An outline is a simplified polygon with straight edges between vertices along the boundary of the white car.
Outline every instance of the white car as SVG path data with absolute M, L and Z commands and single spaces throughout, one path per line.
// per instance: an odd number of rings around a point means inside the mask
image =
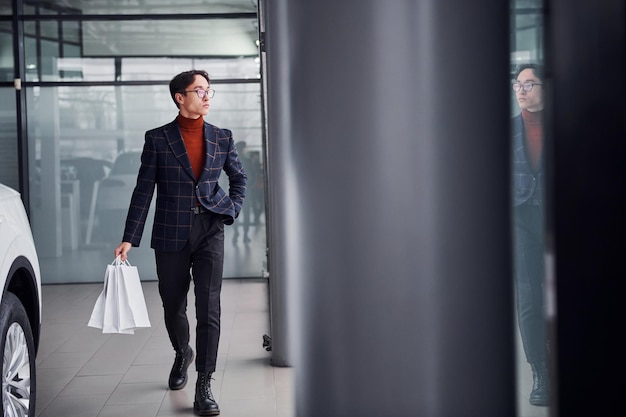
M 0 350 L 3 354 L 2 375 L 2 401 L 0 405 L 0 416 L 35 417 L 36 385 L 36 372 L 35 361 L 40 337 L 41 313 L 41 288 L 40 267 L 29 221 L 22 201 L 18 192 L 0 183 L 0 282 L 2 289 L 0 312 Z

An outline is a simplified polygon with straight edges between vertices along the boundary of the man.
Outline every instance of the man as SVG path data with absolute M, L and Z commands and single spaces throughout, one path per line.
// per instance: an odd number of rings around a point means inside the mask
M 549 404 L 549 385 L 547 360 L 546 323 L 544 311 L 544 292 L 543 288 L 544 276 L 544 247 L 543 236 L 544 226 L 543 189 L 544 185 L 543 150 L 543 79 L 541 67 L 534 64 L 525 64 L 517 68 L 513 87 L 521 113 L 513 119 L 513 190 L 515 253 L 515 276 L 518 320 L 522 342 L 526 358 L 531 367 L 533 378 L 533 385 L 529 400 L 532 405 L 545 406 Z
M 224 225 L 231 225 L 241 210 L 246 190 L 246 174 L 239 159 L 231 131 L 218 128 L 204 121 L 214 92 L 210 87 L 209 75 L 205 71 L 193 70 L 177 74 L 169 84 L 171 97 L 179 110 L 177 118 L 168 124 L 146 132 L 137 183 L 132 195 L 122 242 L 113 253 L 125 260 L 131 247 L 139 245 L 155 187 L 157 194 L 151 245 L 155 252 L 159 291 L 163 304 L 166 329 L 175 352 L 175 360 L 168 380 L 169 389 L 180 390 L 187 384 L 187 369 L 194 357 L 194 351 L 189 345 L 189 325 L 186 313 L 188 290 L 193 276 L 196 304 L 196 369 L 198 373 L 193 411 L 199 415 L 217 415 L 221 412 L 211 392 L 210 379 L 215 370 L 220 330 L 220 296 L 222 280 L 224 249 Z M 218 180 L 223 169 L 229 180 L 228 194 L 219 185 Z

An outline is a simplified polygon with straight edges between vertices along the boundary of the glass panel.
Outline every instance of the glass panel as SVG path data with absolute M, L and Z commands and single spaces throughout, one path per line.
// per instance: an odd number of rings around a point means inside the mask
M 45 39 L 51 41 L 59 41 L 59 23 L 55 21 L 43 21 L 39 22 L 40 28 L 40 36 Z
M 0 22 L 0 81 L 12 81 L 14 77 L 14 68 L 13 45 L 13 36 L 10 22 Z
M 512 162 L 513 226 L 516 306 L 518 344 L 517 354 L 518 392 L 517 415 L 538 417 L 549 416 L 549 380 L 548 365 L 550 343 L 547 334 L 547 325 L 544 302 L 544 176 L 546 161 L 542 159 L 545 138 L 543 122 L 544 78 L 542 67 L 544 52 L 544 32 L 542 2 L 538 0 L 513 0 L 511 44 L 511 83 L 516 91 L 512 91 Z
M 44 40 L 40 42 L 41 48 L 40 64 L 41 72 L 41 81 L 58 81 L 58 67 L 59 47 L 59 43 L 56 41 L 48 41 Z
M 115 0 L 35 0 L 30 3 L 46 7 L 52 7 L 65 13 L 100 14 L 170 14 L 217 13 L 257 12 L 257 0 L 231 0 L 227 1 L 217 0 L 186 0 L 181 3 L 168 0 L 129 0 L 122 2 Z
M 232 259 L 241 264 L 252 274 L 246 276 L 258 276 L 261 269 L 266 270 L 264 248 L 260 243 L 265 244 L 265 209 L 262 146 L 261 103 L 260 84 L 218 84 L 212 86 L 216 91 L 209 116 L 212 124 L 231 129 L 237 141 L 237 147 L 248 176 L 246 200 L 239 218 L 236 221 L 233 228 L 227 229 L 226 243 L 232 235 L 232 243 L 236 247 L 242 243 L 252 250 L 238 258 Z
M 543 0 L 514 0 L 514 7 L 518 10 L 522 10 L 526 8 L 530 8 L 534 9 L 535 13 L 539 7 L 540 8 L 542 5 Z
M 543 49 L 541 46 L 543 43 L 543 17 L 540 13 L 527 11 L 519 12 L 515 17 L 515 26 L 516 30 L 515 37 L 515 48 L 512 55 L 512 63 L 514 66 L 520 63 L 529 62 L 539 62 L 543 60 Z
M 31 22 L 27 21 L 25 22 L 24 23 L 24 29 L 25 35 L 36 36 L 37 32 L 37 28 L 38 22 Z
M 80 46 L 81 38 L 81 23 L 77 22 L 68 21 L 64 21 L 62 24 L 63 41 L 75 44 Z
M 59 75 L 63 81 L 115 81 L 115 61 L 111 58 L 88 59 L 78 58 L 59 58 L 58 69 L 64 73 Z
M 60 41 L 48 38 L 39 38 L 28 36 L 24 38 L 24 45 L 26 69 L 26 81 L 58 81 L 60 78 L 59 68 L 60 64 L 61 46 Z M 41 22 L 45 24 L 50 22 Z
M 31 37 L 25 37 L 24 42 L 25 64 L 26 73 L 25 77 L 27 81 L 39 81 L 38 69 L 39 65 L 38 63 L 37 44 L 36 39 Z
M 40 254 L 45 283 L 99 281 L 101 272 L 91 266 L 111 263 L 113 251 L 121 239 L 131 193 L 134 187 L 145 131 L 173 120 L 177 113 L 166 85 L 146 86 L 36 87 L 27 89 L 28 113 L 38 116 L 29 120 L 29 142 L 34 168 L 30 176 L 33 230 Z M 261 148 L 260 84 L 214 85 L 217 92 L 206 120 L 216 126 L 231 129 L 238 144 L 246 142 L 249 147 L 241 152 L 254 158 Z M 244 225 L 242 215 L 232 227 L 226 227 L 226 242 L 238 250 L 225 250 L 224 277 L 261 277 L 264 267 L 266 243 L 263 211 L 257 210 Z M 132 249 L 130 261 L 139 267 L 143 279 L 156 279 L 153 251 L 150 247 L 151 219 L 144 230 L 141 247 Z M 126 162 L 132 165 L 131 170 L 119 170 Z M 106 194 L 112 185 L 116 185 L 114 193 Z M 246 230 L 251 241 L 243 241 Z
M 169 81 L 171 75 L 192 68 L 203 68 L 209 72 L 212 80 L 245 79 L 260 80 L 259 67 L 259 59 L 255 57 L 242 57 L 230 59 L 155 58 L 122 58 L 122 66 L 121 81 Z M 42 42 L 42 50 L 45 45 L 51 47 L 52 51 L 44 51 L 47 55 L 42 58 L 42 70 L 47 81 L 116 81 L 115 62 L 113 58 L 79 58 L 80 50 L 72 45 L 65 44 L 63 51 L 65 57 L 56 59 L 51 58 L 55 52 L 56 44 Z M 35 50 L 35 43 L 34 39 L 29 39 L 26 44 L 28 77 L 28 81 L 36 81 L 36 58 L 30 52 Z
M 68 44 L 63 44 L 63 54 L 61 54 L 65 57 L 80 57 L 81 55 L 81 51 L 80 46 L 76 45 Z M 59 66 L 61 66 L 61 62 L 67 58 L 60 58 L 59 61 Z M 110 61 L 108 60 L 99 60 L 102 61 Z M 65 77 L 61 76 L 62 80 Z
M 47 35 L 37 38 L 29 36 L 25 38 L 26 81 L 117 81 L 113 58 L 106 65 L 102 58 L 122 57 L 122 81 L 153 80 L 169 80 L 169 75 L 191 68 L 205 68 L 214 79 L 260 79 L 256 29 L 249 19 L 228 20 L 228 19 L 205 21 L 164 21 L 83 22 L 79 25 L 75 22 L 62 22 L 63 34 L 68 34 L 68 38 L 59 39 L 58 22 L 25 22 L 26 25 L 32 25 L 30 33 L 37 34 L 36 25 L 41 24 L 40 32 Z M 185 30 L 184 34 L 178 29 L 183 26 Z M 75 39 L 84 33 L 83 39 Z M 188 36 L 195 31 L 193 38 Z
M 192 68 L 203 68 L 208 72 L 212 80 L 229 79 L 260 79 L 259 59 L 256 57 L 237 57 L 239 58 L 221 59 L 196 59 L 166 58 L 124 58 L 122 61 L 122 81 L 147 80 L 167 80 L 171 78 L 170 74 L 174 74 Z
M 258 56 L 256 19 L 211 19 L 213 20 L 121 21 L 91 21 L 83 22 L 82 42 L 84 55 L 93 57 L 114 56 L 147 57 L 152 56 L 226 57 Z
M 219 60 L 215 59 L 196 59 L 194 64 L 202 68 L 206 68 L 213 80 L 214 79 L 227 79 L 231 78 L 252 79 L 260 79 L 260 58 L 256 57 L 240 57 L 236 58 Z
M 19 191 L 19 177 L 17 129 L 17 116 L 15 106 L 15 89 L 11 87 L 9 88 L 0 88 L 0 182 Z
M 12 1 L 10 0 L 0 0 L 0 15 L 12 15 Z

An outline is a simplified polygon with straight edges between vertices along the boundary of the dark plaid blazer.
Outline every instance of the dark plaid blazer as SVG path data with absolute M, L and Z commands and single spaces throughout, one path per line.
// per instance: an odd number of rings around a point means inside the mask
M 180 251 L 187 241 L 194 217 L 193 208 L 200 204 L 209 210 L 222 216 L 222 221 L 226 224 L 232 224 L 241 210 L 246 191 L 246 175 L 237 153 L 231 130 L 221 129 L 204 122 L 204 137 L 206 148 L 206 163 L 200 176 L 196 181 L 177 121 L 175 120 L 166 125 L 147 131 L 136 185 L 132 195 L 123 237 L 123 241 L 139 246 L 155 186 L 157 191 L 155 212 L 151 243 L 151 247 L 157 251 Z M 229 189 L 227 194 L 219 184 L 219 179 L 223 170 L 228 176 Z
M 522 204 L 538 205 L 542 205 L 543 197 L 544 171 L 542 161 L 537 172 L 534 171 L 528 158 L 525 140 L 525 130 L 521 114 L 513 118 L 512 123 L 512 135 L 513 133 L 512 153 L 513 206 L 518 206 Z

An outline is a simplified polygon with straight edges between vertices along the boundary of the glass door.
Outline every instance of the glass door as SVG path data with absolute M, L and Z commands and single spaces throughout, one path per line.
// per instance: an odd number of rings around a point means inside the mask
M 113 250 L 120 243 L 131 194 L 135 184 L 145 132 L 174 120 L 178 112 L 169 94 L 168 83 L 175 74 L 191 69 L 204 69 L 210 74 L 212 87 L 216 90 L 206 121 L 219 127 L 231 129 L 250 177 L 246 207 L 233 226 L 226 228 L 224 278 L 258 278 L 264 276 L 266 249 L 262 157 L 263 151 L 261 98 L 256 5 L 249 1 L 234 1 L 227 7 L 218 4 L 210 7 L 194 1 L 173 5 L 148 1 L 122 7 L 118 2 L 73 1 L 70 8 L 65 1 L 28 1 L 20 18 L 24 23 L 25 87 L 28 119 L 29 177 L 33 233 L 41 259 L 44 283 L 100 282 L 103 267 L 112 261 Z M 149 215 L 140 246 L 131 252 L 130 261 L 139 267 L 144 280 L 156 279 L 154 256 L 150 247 L 151 219 Z

